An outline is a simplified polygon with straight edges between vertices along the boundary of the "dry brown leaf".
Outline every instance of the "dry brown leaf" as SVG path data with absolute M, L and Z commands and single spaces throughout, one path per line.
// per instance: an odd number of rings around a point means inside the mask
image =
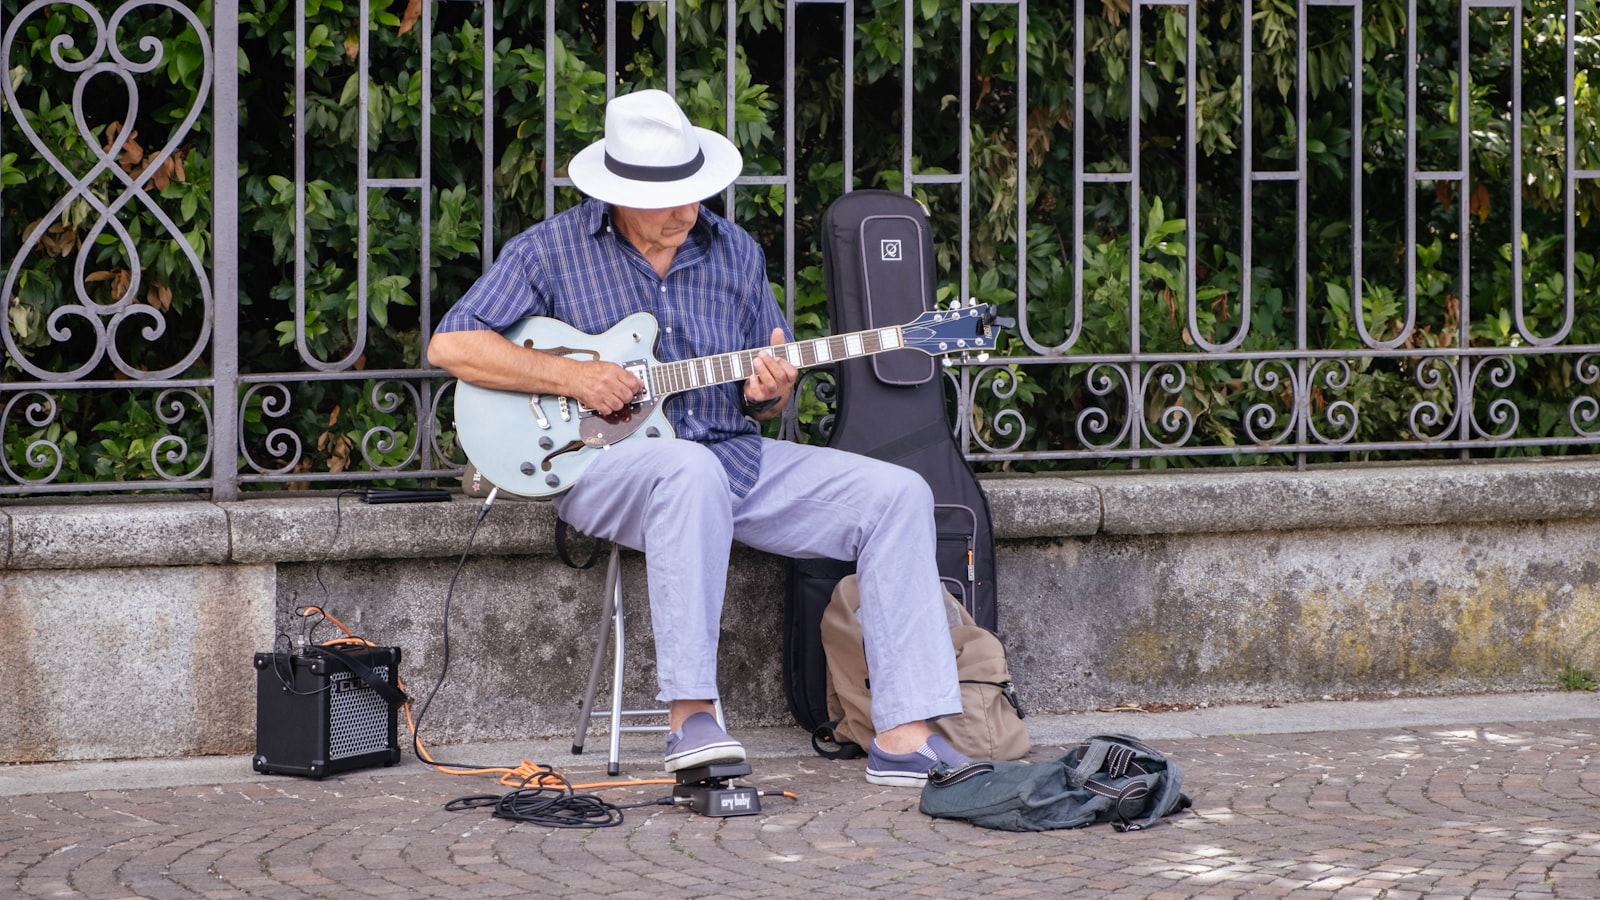
M 297 473 L 305 473 L 310 471 L 312 467 L 311 460 L 303 458 L 293 466 L 293 471 Z M 285 489 L 291 491 L 304 491 L 309 490 L 311 486 L 309 482 L 289 482 L 284 485 Z
M 162 190 L 170 183 L 171 179 L 170 174 L 172 170 L 172 159 L 169 157 L 158 166 L 150 178 L 150 183 L 158 191 Z
M 153 282 L 146 294 L 146 304 L 159 311 L 164 312 L 170 308 L 172 300 L 172 292 L 170 288 L 164 285 Z
M 1485 221 L 1490 212 L 1491 202 L 1491 197 L 1487 188 L 1484 184 L 1480 183 L 1475 186 L 1470 203 L 1470 212 L 1478 217 L 1481 223 Z
M 145 153 L 142 147 L 134 138 L 138 132 L 133 132 L 125 146 L 119 161 L 125 171 L 136 176 L 143 171 L 143 164 L 145 160 Z
M 57 221 L 40 238 L 39 245 L 48 254 L 59 258 L 63 258 L 69 255 L 78 247 L 79 237 L 76 230 L 68 227 L 62 221 Z
M 328 471 L 335 473 L 341 473 L 348 468 L 350 461 L 350 452 L 353 445 L 350 439 L 346 436 L 340 435 L 334 443 L 332 452 L 328 460 Z
M 414 27 L 420 18 L 422 10 L 422 0 L 410 0 L 400 22 L 398 34 L 403 36 L 409 33 Z

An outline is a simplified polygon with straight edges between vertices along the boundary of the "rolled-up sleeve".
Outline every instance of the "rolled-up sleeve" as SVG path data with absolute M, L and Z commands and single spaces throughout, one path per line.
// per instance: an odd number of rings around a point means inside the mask
M 501 331 L 528 315 L 548 315 L 548 302 L 539 287 L 542 261 L 538 252 L 538 237 L 530 232 L 524 232 L 507 243 L 491 267 L 443 317 L 436 330 L 442 332 L 485 330 Z

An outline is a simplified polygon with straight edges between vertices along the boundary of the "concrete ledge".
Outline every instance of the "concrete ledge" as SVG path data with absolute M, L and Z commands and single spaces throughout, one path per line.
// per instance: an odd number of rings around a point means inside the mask
M 990 508 L 992 524 L 998 539 L 1034 538 L 1093 535 L 1100 530 L 1102 518 L 1101 491 L 1092 478 L 1076 479 L 1048 476 L 1006 475 L 984 477 L 983 486 Z
M 1074 476 L 996 475 L 983 479 L 997 535 L 1001 633 L 1024 704 L 1045 715 L 1125 702 L 1191 704 L 1523 690 L 1550 684 L 1563 667 L 1600 668 L 1600 460 L 1587 458 L 1278 471 L 1133 472 Z M 483 502 L 374 505 L 326 494 L 262 496 L 230 503 L 184 500 L 16 503 L 1 509 L 0 633 L 17 637 L 0 701 L 0 762 L 248 752 L 255 732 L 252 653 L 286 645 L 300 606 L 320 605 L 365 638 L 404 649 L 402 672 L 412 696 L 438 695 L 422 728 L 438 744 L 570 735 L 594 648 L 602 592 L 600 572 L 570 569 L 554 558 L 554 509 L 550 503 L 501 500 L 479 524 Z M 721 677 L 729 720 L 746 727 L 787 723 L 781 648 L 786 562 L 736 547 L 722 623 Z M 644 558 L 625 553 L 623 583 L 630 630 L 624 684 L 630 706 L 649 705 L 655 689 Z M 313 638 L 337 636 L 326 624 Z
M 1319 469 L 1302 471 L 1210 470 L 1167 473 L 1113 473 L 1076 479 L 1097 492 L 1105 513 L 1099 531 L 1108 534 L 1188 534 L 1505 521 L 1584 518 L 1600 512 L 1600 461 L 1556 459 L 1508 463 L 1466 463 Z
M 1600 515 L 1600 459 L 1583 458 L 1484 463 L 1322 468 L 1306 471 L 1266 470 L 1139 471 L 1073 476 L 991 475 L 982 478 L 997 537 L 1002 540 L 1119 535 L 1174 535 L 1576 519 Z M 353 497 L 273 495 L 227 503 L 176 501 L 17 505 L 0 510 L 0 528 L 5 528 L 6 569 L 247 564 L 345 559 L 398 559 L 460 555 L 483 502 L 459 495 L 450 503 L 368 505 Z M 554 509 L 550 503 L 499 499 L 474 538 L 473 552 L 485 555 L 553 554 Z
M 509 555 L 552 552 L 556 516 L 551 503 L 497 500 L 473 537 L 473 524 L 483 510 L 483 501 L 459 495 L 449 503 L 367 504 L 357 499 L 280 497 L 244 500 L 218 505 L 225 513 L 234 563 L 315 561 L 321 559 L 395 559 L 460 556 L 472 536 L 474 554 Z
M 158 501 L 146 503 L 133 502 L 20 506 L 7 509 L 7 569 L 106 568 L 221 564 L 231 561 L 226 516 L 218 505 L 198 502 Z

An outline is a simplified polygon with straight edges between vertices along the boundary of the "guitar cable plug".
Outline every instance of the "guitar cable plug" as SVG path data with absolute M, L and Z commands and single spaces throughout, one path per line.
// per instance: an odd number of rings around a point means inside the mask
M 480 524 L 485 519 L 499 492 L 499 487 L 495 486 L 490 491 L 486 497 L 477 517 L 477 523 Z

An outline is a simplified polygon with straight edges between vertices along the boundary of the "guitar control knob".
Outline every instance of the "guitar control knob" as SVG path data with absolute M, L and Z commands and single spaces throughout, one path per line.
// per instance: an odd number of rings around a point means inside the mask
M 560 478 L 556 475 L 552 473 L 547 475 L 545 479 L 547 486 L 554 488 L 560 485 Z
M 521 463 L 519 469 L 522 474 L 529 476 L 534 475 L 536 468 L 533 462 L 525 461 Z
M 661 436 L 660 428 L 653 426 L 646 430 L 646 436 L 652 438 L 656 438 Z
M 553 448 L 553 442 L 551 438 L 547 436 L 541 436 L 538 441 L 538 446 L 544 450 L 549 450 Z

